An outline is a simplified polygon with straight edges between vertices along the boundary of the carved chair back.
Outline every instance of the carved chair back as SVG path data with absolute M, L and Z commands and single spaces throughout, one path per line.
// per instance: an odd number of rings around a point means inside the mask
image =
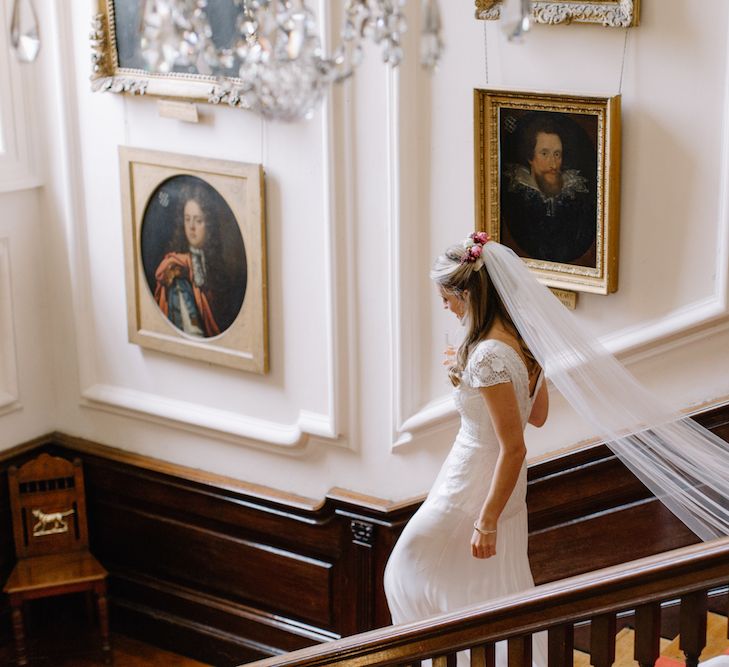
M 83 474 L 80 458 L 72 461 L 44 453 L 18 468 L 14 466 L 8 470 L 9 489 L 16 554 L 17 558 L 23 558 L 88 549 L 88 539 Z

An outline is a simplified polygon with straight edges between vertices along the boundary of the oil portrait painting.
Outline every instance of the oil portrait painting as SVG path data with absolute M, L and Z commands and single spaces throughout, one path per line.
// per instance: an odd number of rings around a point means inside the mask
M 141 235 L 141 255 L 147 283 L 161 311 L 178 330 L 188 335 L 207 338 L 217 336 L 229 328 L 239 313 L 244 300 L 247 278 L 245 246 L 233 213 L 221 195 L 205 181 L 196 176 L 180 175 L 163 182 L 152 195 L 143 216 Z
M 262 172 L 260 166 L 127 148 L 120 148 L 124 202 L 127 291 L 130 340 L 142 346 L 199 360 L 262 373 L 267 371 L 267 332 L 265 270 L 265 239 Z
M 523 257 L 595 267 L 596 263 L 595 248 L 597 233 L 597 205 L 596 198 L 597 164 L 596 140 L 597 126 L 595 117 L 553 112 L 507 109 L 500 114 L 501 158 L 503 162 L 500 187 L 501 207 L 501 240 Z
M 619 204 L 619 98 L 580 97 L 526 92 L 477 90 L 475 96 L 476 213 L 478 226 L 512 249 L 537 273 L 542 282 L 556 288 L 608 293 L 617 289 L 617 251 Z

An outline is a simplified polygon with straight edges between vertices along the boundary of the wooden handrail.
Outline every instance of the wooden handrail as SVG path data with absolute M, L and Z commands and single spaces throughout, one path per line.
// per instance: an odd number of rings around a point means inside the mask
M 526 592 L 494 600 L 487 603 L 405 625 L 388 627 L 251 663 L 247 667 L 318 667 L 326 665 L 370 666 L 412 663 L 422 659 L 439 656 L 505 639 L 520 637 L 567 623 L 574 623 L 605 614 L 611 614 L 681 597 L 691 593 L 725 585 L 729 580 L 729 538 L 706 542 L 536 587 Z

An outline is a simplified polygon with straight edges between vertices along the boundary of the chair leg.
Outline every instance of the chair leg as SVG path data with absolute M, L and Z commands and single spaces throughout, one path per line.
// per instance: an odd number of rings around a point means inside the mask
M 24 623 L 23 622 L 22 602 L 15 601 L 11 601 L 12 611 L 12 621 L 15 644 L 16 656 L 17 665 L 22 666 L 28 665 L 28 659 L 26 651 Z
M 105 585 L 96 589 L 97 603 L 97 607 L 102 643 L 102 650 L 105 663 L 109 665 L 112 661 L 112 655 L 110 643 L 109 621 L 108 614 L 108 606 L 106 594 L 106 589 Z
M 86 591 L 85 596 L 86 616 L 89 623 L 93 624 L 95 617 L 96 612 L 95 605 L 94 593 L 91 591 Z

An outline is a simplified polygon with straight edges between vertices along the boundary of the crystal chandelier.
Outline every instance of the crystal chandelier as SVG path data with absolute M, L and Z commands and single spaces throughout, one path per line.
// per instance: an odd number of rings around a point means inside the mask
M 329 86 L 350 76 L 362 61 L 364 44 L 368 41 L 381 46 L 383 62 L 396 67 L 402 59 L 401 35 L 408 29 L 402 8 L 407 0 L 344 0 L 341 41 L 330 54 L 324 54 L 315 17 L 305 0 L 232 0 L 237 11 L 233 42 L 221 48 L 215 41 L 209 18 L 214 6 L 212 0 L 145 0 L 141 24 L 142 54 L 150 70 L 165 73 L 193 68 L 199 73 L 220 76 L 220 85 L 215 88 L 211 100 L 251 109 L 268 118 L 291 121 L 310 117 L 318 106 Z M 431 69 L 437 65 L 443 49 L 441 22 L 437 0 L 422 0 L 421 63 Z

